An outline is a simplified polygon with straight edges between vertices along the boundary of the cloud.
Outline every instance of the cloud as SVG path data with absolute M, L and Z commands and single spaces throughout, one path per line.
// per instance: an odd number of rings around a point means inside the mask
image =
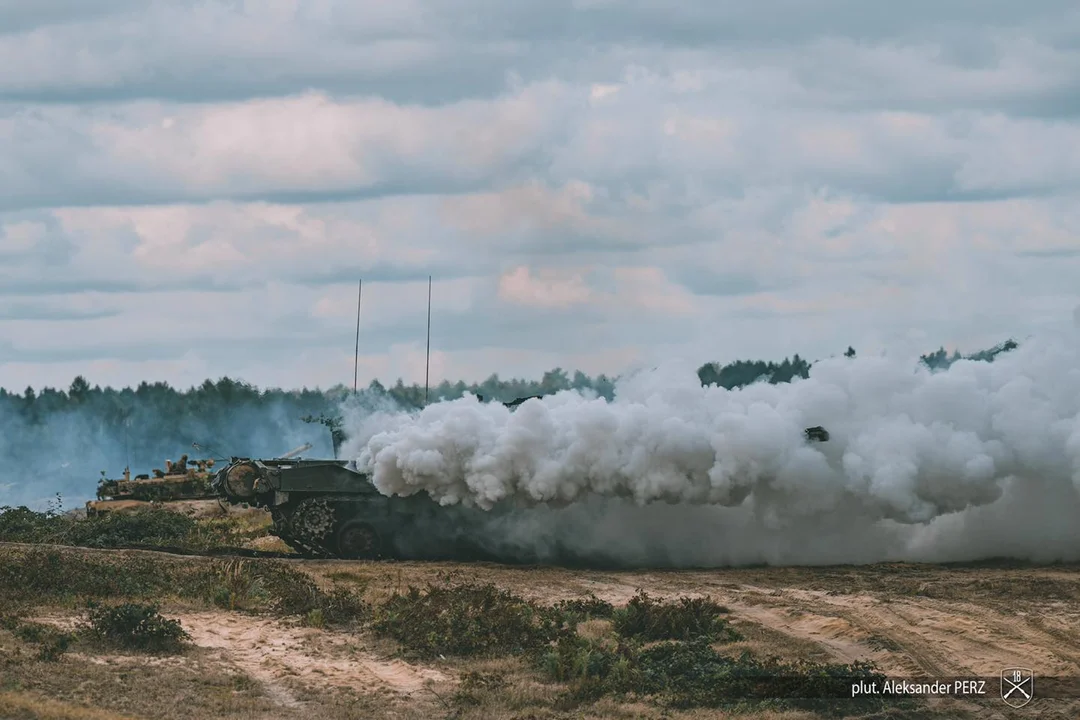
M 1080 12 L 1064 2 L 1029 4 L 991 0 L 871 7 L 855 0 L 660 3 L 654 0 L 494 3 L 414 0 L 399 3 L 45 1 L 0 4 L 0 330 L 0 374 L 16 383 L 68 384 L 82 365 L 117 379 L 233 374 L 278 385 L 329 384 L 351 377 L 357 280 L 364 279 L 361 376 L 418 379 L 425 337 L 427 277 L 434 277 L 433 335 L 435 376 L 480 378 L 584 363 L 596 373 L 675 356 L 691 362 L 859 351 L 919 354 L 940 345 L 973 349 L 1070 323 L 1080 260 Z
M 33 113 L 10 112 L 0 118 L 0 135 L 12 143 L 10 153 L 0 161 L 0 180 L 13 189 L 1 201 L 9 209 L 71 205 L 157 204 L 220 199 L 289 201 L 479 192 L 478 196 L 447 213 L 460 228 L 484 233 L 507 223 L 515 211 L 516 230 L 561 227 L 589 237 L 609 237 L 620 229 L 619 218 L 581 216 L 584 205 L 602 207 L 634 193 L 641 209 L 672 202 L 685 206 L 696 191 L 732 197 L 747 185 L 821 184 L 839 191 L 886 200 L 965 199 L 1071 190 L 1080 179 L 1080 157 L 1067 149 L 1080 145 L 1076 124 L 1053 120 L 959 111 L 942 114 L 867 109 L 842 112 L 792 103 L 783 114 L 773 111 L 778 98 L 758 90 L 742 95 L 742 88 L 761 80 L 745 73 L 708 77 L 630 68 L 612 94 L 591 102 L 592 87 L 554 80 L 517 87 L 495 98 L 432 106 L 398 104 L 375 98 L 335 98 L 318 91 L 281 97 L 196 105 L 144 101 L 106 107 L 39 106 Z
M 501 276 L 499 280 L 499 297 L 509 302 L 539 308 L 566 309 L 576 305 L 588 303 L 591 297 L 591 292 L 581 274 L 576 273 L 562 279 L 555 273 L 542 271 L 535 277 L 527 266 L 520 266 Z
M 138 102 L 118 108 L 43 106 L 31 114 L 14 110 L 0 116 L 0 136 L 13 143 L 8 155 L 0 161 L 0 179 L 13 190 L 2 202 L 9 210 L 40 206 L 141 204 L 186 200 L 303 196 L 314 199 L 465 190 L 504 176 L 509 180 L 520 167 L 544 156 L 543 145 L 571 96 L 562 92 L 557 83 L 531 86 L 507 98 L 439 107 L 401 106 L 378 99 L 334 100 L 319 92 L 238 103 L 185 105 Z
M 0 306 L 0 319 L 7 320 L 34 321 L 71 321 L 98 319 L 116 317 L 122 313 L 118 310 L 99 310 L 71 308 L 67 302 L 62 305 L 56 303 L 9 303 Z

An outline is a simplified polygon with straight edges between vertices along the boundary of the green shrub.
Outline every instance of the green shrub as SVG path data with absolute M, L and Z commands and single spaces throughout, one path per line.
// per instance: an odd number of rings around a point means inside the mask
M 214 560 L 190 575 L 188 592 L 202 597 L 217 606 L 229 610 L 255 610 L 268 606 L 272 600 L 261 578 L 251 563 L 245 560 Z
M 57 661 L 68 649 L 74 638 L 72 634 L 45 624 L 25 621 L 13 616 L 1 616 L 0 621 L 0 628 L 7 630 L 23 641 L 38 645 L 38 659 L 45 661 Z
M 859 663 L 848 665 L 804 662 L 788 663 L 776 659 L 760 660 L 747 653 L 735 659 L 720 655 L 704 638 L 689 642 L 667 641 L 644 648 L 635 641 L 603 642 L 575 636 L 562 636 L 549 651 L 539 656 L 539 666 L 551 679 L 569 685 L 557 704 L 564 710 L 597 700 L 604 695 L 647 697 L 674 708 L 735 708 L 760 709 L 764 706 L 830 711 L 840 707 L 839 699 L 846 698 L 852 681 L 883 682 L 885 678 L 871 664 Z M 886 701 L 871 698 L 855 703 L 863 710 L 884 707 Z M 887 703 L 896 707 L 896 697 Z M 851 709 L 851 700 L 844 708 Z
M 0 565 L 0 598 L 10 601 L 40 603 L 44 601 L 80 598 L 146 597 L 168 595 L 175 581 L 175 571 L 167 564 L 152 558 L 121 556 L 89 556 L 49 549 L 34 548 L 26 550 L 7 550 Z
M 639 654 L 640 684 L 639 691 L 659 697 L 674 707 L 719 707 L 763 702 L 774 706 L 821 710 L 835 709 L 839 698 L 847 698 L 851 682 L 859 680 L 882 683 L 887 678 L 870 663 L 832 664 L 805 661 L 787 662 L 775 658 L 759 659 L 746 652 L 736 659 L 722 656 L 705 641 L 699 640 L 689 643 L 668 642 L 645 649 Z M 877 702 L 872 697 L 859 704 L 862 709 Z
M 324 591 L 306 574 L 283 563 L 258 560 L 241 560 L 201 562 L 172 562 L 166 558 L 123 555 L 104 556 L 51 549 L 32 548 L 28 549 L 6 549 L 0 559 L 0 602 L 19 603 L 67 602 L 83 599 L 157 599 L 173 596 L 209 602 L 230 609 L 272 612 L 276 614 L 304 616 L 318 609 L 327 623 L 342 623 L 365 618 L 370 610 L 353 591 L 340 587 Z
M 588 597 L 582 599 L 562 600 L 551 607 L 554 612 L 579 622 L 591 619 L 606 619 L 614 617 L 615 609 L 613 605 L 590 594 Z
M 73 637 L 67 633 L 57 632 L 44 636 L 39 643 L 38 659 L 48 662 L 53 662 L 58 661 L 69 648 Z
M 73 523 L 72 519 L 55 513 L 31 511 L 24 506 L 15 508 L 5 506 L 0 508 L 0 541 L 5 542 L 34 543 L 46 543 L 59 542 L 64 533 Z
M 271 561 L 239 560 L 219 560 L 201 566 L 185 578 L 183 588 L 186 594 L 202 598 L 224 608 L 232 610 L 267 611 L 282 615 L 308 616 L 317 611 L 325 623 L 344 623 L 366 618 L 370 610 L 356 593 L 346 588 L 336 587 L 328 592 L 320 588 L 310 576 L 285 564 Z
M 490 584 L 482 585 L 464 583 L 449 585 L 429 584 L 425 591 L 411 586 L 406 593 L 397 593 L 375 610 L 372 625 L 375 631 L 398 641 L 406 654 L 418 657 L 432 657 L 440 655 L 471 656 L 504 654 L 534 651 L 546 646 L 559 631 L 559 627 L 541 607 Z
M 183 545 L 186 539 L 195 529 L 197 522 L 193 517 L 163 508 L 152 507 L 131 513 L 108 513 L 92 516 L 72 523 L 65 539 L 68 544 L 96 548 L 105 548 L 130 545 L 165 546 Z
M 714 642 L 740 640 L 739 634 L 729 626 L 726 619 L 722 616 L 729 611 L 709 598 L 682 598 L 669 602 L 658 601 L 641 592 L 628 602 L 627 607 L 614 611 L 613 624 L 616 632 L 625 637 L 639 639 L 644 641 L 705 639 Z
M 183 641 L 191 638 L 177 620 L 168 619 L 161 616 L 156 604 L 123 603 L 118 605 L 99 605 L 91 604 L 88 608 L 88 619 L 83 628 L 87 635 L 104 643 L 125 649 L 156 652 L 175 652 L 181 649 Z
M 575 634 L 565 634 L 560 636 L 552 648 L 540 657 L 540 665 L 552 678 L 560 682 L 601 681 L 614 683 L 611 687 L 621 687 L 632 683 L 632 677 L 636 669 L 636 648 L 626 643 L 606 643 L 581 637 Z
M 326 623 L 342 623 L 367 618 L 370 609 L 355 592 L 343 587 L 336 587 L 329 591 L 321 589 L 308 574 L 282 563 L 268 562 L 255 568 L 254 572 L 270 597 L 269 609 L 277 614 L 305 616 L 317 611 Z
M 197 550 L 208 550 L 227 547 L 241 547 L 255 539 L 268 536 L 268 526 L 252 523 L 236 516 L 227 516 L 223 517 L 212 517 L 196 519 L 192 527 L 183 538 L 182 547 Z
M 0 541 L 36 544 L 60 544 L 96 548 L 110 548 L 128 546 L 157 546 L 205 549 L 236 546 L 265 533 L 264 528 L 247 528 L 234 518 L 216 518 L 198 519 L 170 508 L 152 506 L 129 513 L 104 513 L 82 518 L 59 514 L 53 511 L 37 512 L 24 508 L 0 507 Z

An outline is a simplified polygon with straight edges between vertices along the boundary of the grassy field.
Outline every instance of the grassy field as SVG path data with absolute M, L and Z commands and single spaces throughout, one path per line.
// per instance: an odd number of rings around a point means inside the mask
M 913 677 L 996 676 L 1004 667 L 1027 666 L 1039 677 L 1080 675 L 1080 567 L 1037 567 L 1003 563 L 952 567 L 896 564 L 821 568 L 761 568 L 679 571 L 611 571 L 451 563 L 225 559 L 110 548 L 144 542 L 193 547 L 265 544 L 265 523 L 254 513 L 225 516 L 201 513 L 180 522 L 162 514 L 137 520 L 98 520 L 96 525 L 7 511 L 0 518 L 0 608 L 0 718 L 532 718 L 1031 718 L 1080 718 L 1080 699 L 1039 698 L 1018 711 L 1003 704 L 996 683 L 985 699 L 798 700 L 829 688 L 836 675 Z

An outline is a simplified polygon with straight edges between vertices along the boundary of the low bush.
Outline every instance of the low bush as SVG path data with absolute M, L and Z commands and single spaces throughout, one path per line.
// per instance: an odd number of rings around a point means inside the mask
M 188 593 L 206 599 L 221 607 L 232 610 L 267 611 L 282 615 L 311 616 L 317 612 L 323 623 L 342 623 L 365 619 L 370 609 L 354 591 L 343 587 L 336 587 L 329 591 L 321 589 L 310 576 L 283 563 L 254 560 L 218 560 L 207 564 L 188 576 L 185 587 Z
M 550 677 L 558 681 L 571 683 L 597 681 L 607 684 L 611 689 L 629 687 L 635 683 L 638 650 L 634 645 L 623 642 L 606 642 L 564 633 L 551 649 L 540 657 L 540 664 Z
M 23 508 L 0 507 L 0 541 L 34 544 L 60 544 L 94 548 L 137 547 L 180 547 L 199 550 L 238 546 L 252 539 L 266 534 L 266 528 L 235 517 L 198 519 L 167 507 L 152 506 L 129 513 L 104 513 L 81 518 L 52 511 L 38 512 Z
M 189 576 L 187 592 L 201 597 L 224 609 L 231 610 L 257 610 L 270 605 L 271 598 L 260 576 L 248 560 L 215 560 L 203 566 L 200 571 Z
M 87 614 L 88 618 L 82 629 L 86 635 L 103 643 L 124 649 L 154 652 L 176 652 L 181 650 L 183 641 L 191 638 L 178 621 L 160 616 L 158 605 L 153 604 L 123 603 L 118 605 L 89 605 Z
M 561 600 L 551 607 L 553 611 L 578 622 L 582 622 L 592 619 L 608 619 L 613 617 L 615 610 L 613 605 L 590 594 L 588 597 L 579 599 Z
M 5 506 L 0 508 L 0 541 L 5 542 L 34 543 L 43 543 L 58 542 L 72 523 L 71 519 L 55 513 L 32 511 L 25 507 L 13 507 Z
M 397 593 L 375 609 L 372 626 L 375 631 L 399 641 L 405 654 L 416 657 L 496 655 L 535 651 L 544 647 L 553 640 L 561 628 L 544 609 L 492 584 L 461 583 L 445 585 L 429 584 L 424 591 L 411 586 L 405 593 Z
M 45 624 L 26 621 L 14 616 L 0 616 L 0 628 L 7 630 L 24 642 L 32 643 L 38 645 L 38 659 L 51 662 L 57 661 L 69 648 L 75 638 L 73 634 Z
M 483 704 L 484 697 L 501 690 L 508 685 L 505 672 L 486 672 L 472 670 L 462 673 L 451 701 L 457 708 L 474 707 Z
M 57 662 L 69 648 L 74 638 L 71 634 L 56 631 L 43 635 L 38 642 L 38 659 L 48 662 Z
M 141 557 L 119 556 L 104 557 L 78 554 L 52 549 L 33 548 L 25 550 L 6 550 L 0 565 L 0 599 L 15 602 L 34 602 L 63 601 L 78 598 L 148 597 L 170 594 L 175 581 L 176 570 L 158 560 Z
M 613 615 L 613 626 L 620 635 L 645 641 L 704 639 L 713 642 L 740 640 L 740 635 L 728 625 L 726 618 L 722 617 L 729 611 L 709 598 L 681 598 L 668 602 L 654 600 L 644 592 L 640 592 L 629 601 L 626 607 L 616 610 Z
M 63 540 L 68 544 L 85 547 L 102 548 L 137 545 L 155 546 L 176 546 L 185 544 L 185 539 L 196 529 L 197 521 L 190 516 L 162 508 L 153 507 L 130 513 L 107 513 L 72 521 Z
M 551 650 L 540 657 L 540 666 L 551 679 L 568 684 L 569 688 L 561 699 L 564 706 L 594 701 L 605 695 L 650 697 L 673 708 L 735 708 L 743 706 L 759 709 L 763 706 L 824 711 L 836 708 L 838 699 L 846 697 L 852 681 L 883 682 L 886 677 L 868 663 L 855 663 L 850 665 L 804 662 L 790 663 L 775 659 L 758 660 L 747 652 L 737 658 L 722 656 L 704 639 L 687 642 L 669 641 L 645 647 L 636 642 L 620 641 L 614 644 L 568 636 L 561 638 Z M 875 703 L 872 698 L 860 704 L 860 710 Z
M 227 609 L 271 612 L 275 614 L 305 616 L 317 609 L 327 623 L 343 623 L 365 618 L 370 610 L 356 593 L 340 586 L 326 592 L 310 576 L 283 563 L 261 560 L 243 560 L 199 562 L 171 562 L 162 558 L 126 555 L 105 556 L 52 549 L 5 549 L 0 561 L 0 602 L 13 603 L 74 602 L 79 600 L 124 599 L 133 600 L 178 597 L 210 602 Z
M 641 651 L 638 657 L 640 685 L 634 690 L 657 697 L 675 708 L 719 707 L 766 703 L 775 707 L 823 710 L 837 709 L 837 699 L 848 698 L 852 681 L 883 682 L 887 678 L 870 663 L 835 664 L 804 661 L 788 662 L 775 658 L 759 659 L 746 652 L 737 658 L 723 657 L 706 642 L 698 640 L 690 643 L 666 642 Z M 871 698 L 859 705 L 864 710 L 875 701 Z

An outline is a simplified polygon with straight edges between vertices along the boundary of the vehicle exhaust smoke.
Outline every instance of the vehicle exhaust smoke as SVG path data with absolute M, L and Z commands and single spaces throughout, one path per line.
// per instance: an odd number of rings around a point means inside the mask
M 664 368 L 638 373 L 619 382 L 612 402 L 569 391 L 525 402 L 515 410 L 469 397 L 431 405 L 417 413 L 385 413 L 349 418 L 343 457 L 353 457 L 384 495 L 424 493 L 460 516 L 482 543 L 494 550 L 551 559 L 562 553 L 601 556 L 616 564 L 708 566 L 764 562 L 801 564 L 895 560 L 958 561 L 1003 556 L 1044 561 L 1080 558 L 1080 347 L 1075 337 L 1029 341 L 989 362 L 961 360 L 942 371 L 883 357 L 835 358 L 814 364 L 810 377 L 787 384 L 760 383 L 734 390 L 703 386 L 690 368 Z M 808 442 L 803 429 L 821 424 L 830 432 L 828 442 Z

